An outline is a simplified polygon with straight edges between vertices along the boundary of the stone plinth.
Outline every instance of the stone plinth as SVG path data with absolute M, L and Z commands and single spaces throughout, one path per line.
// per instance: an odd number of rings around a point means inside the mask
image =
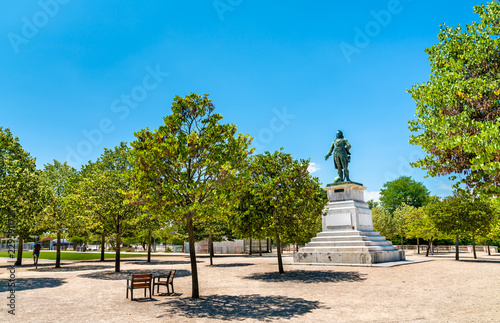
M 323 231 L 314 238 L 294 255 L 294 262 L 299 263 L 366 264 L 405 260 L 404 251 L 400 251 L 382 236 L 373 230 L 372 212 L 364 201 L 364 193 L 365 187 L 358 183 L 348 182 L 335 184 L 331 184 L 324 188 L 327 192 L 329 201 L 324 208 L 322 226 Z

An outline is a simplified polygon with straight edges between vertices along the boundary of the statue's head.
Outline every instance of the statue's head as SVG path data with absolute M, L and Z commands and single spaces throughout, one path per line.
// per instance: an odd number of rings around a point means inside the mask
M 336 134 L 336 138 L 342 139 L 343 137 L 344 139 L 342 131 L 338 130 Z

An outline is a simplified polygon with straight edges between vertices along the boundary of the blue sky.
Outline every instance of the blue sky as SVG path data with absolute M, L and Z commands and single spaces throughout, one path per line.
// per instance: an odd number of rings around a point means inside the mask
M 385 0 L 381 1 L 274 1 L 243 0 L 173 1 L 106 1 L 49 0 L 31 1 L 3 0 L 0 16 L 0 126 L 8 127 L 37 161 L 39 168 L 55 159 L 68 162 L 75 167 L 99 157 L 104 148 L 111 148 L 123 141 L 134 141 L 134 132 L 146 127 L 157 128 L 169 113 L 173 96 L 191 93 L 209 93 L 224 122 L 237 124 L 239 131 L 254 136 L 256 152 L 273 151 L 282 147 L 296 158 L 310 158 L 322 184 L 331 183 L 336 175 L 332 160 L 323 160 L 337 131 L 341 129 L 352 146 L 351 179 L 367 186 L 367 196 L 375 196 L 385 182 L 406 175 L 423 182 L 433 194 L 443 196 L 451 194 L 448 178 L 424 178 L 424 171 L 410 168 L 409 162 L 424 156 L 420 148 L 409 144 L 408 120 L 413 118 L 416 106 L 406 90 L 429 79 L 430 67 L 425 49 L 436 43 L 440 24 L 463 25 L 479 19 L 471 10 L 482 1 Z

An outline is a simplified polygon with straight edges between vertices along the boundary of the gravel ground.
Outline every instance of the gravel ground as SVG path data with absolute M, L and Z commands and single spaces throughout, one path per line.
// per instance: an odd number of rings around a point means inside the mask
M 191 299 L 191 280 L 189 256 L 154 257 L 150 265 L 143 259 L 122 259 L 122 273 L 115 273 L 113 261 L 64 262 L 61 269 L 53 269 L 54 261 L 42 260 L 37 271 L 26 258 L 22 267 L 16 267 L 15 316 L 8 314 L 7 298 L 10 294 L 8 285 L 9 259 L 0 257 L 0 322 L 231 322 L 279 322 L 283 321 L 298 322 L 500 322 L 500 254 L 489 256 L 480 252 L 477 260 L 472 259 L 472 254 L 460 254 L 463 260 L 456 262 L 453 254 L 435 254 L 431 261 L 386 268 L 368 267 L 285 265 L 285 275 L 277 275 L 277 260 L 275 256 L 219 256 L 214 259 L 214 266 L 210 266 L 207 256 L 198 256 L 198 267 L 201 297 L 197 300 Z M 125 299 L 126 279 L 130 274 L 144 272 L 163 273 L 171 269 L 178 270 L 174 283 L 175 295 L 155 295 L 151 298 Z M 426 259 L 420 255 L 408 254 L 406 259 L 413 260 Z M 290 254 L 284 256 L 284 262 L 292 262 Z M 136 290 L 136 296 L 143 296 L 142 292 Z

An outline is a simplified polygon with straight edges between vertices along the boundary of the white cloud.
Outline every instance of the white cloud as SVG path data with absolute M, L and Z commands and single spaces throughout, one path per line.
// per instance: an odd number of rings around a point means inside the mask
M 375 202 L 379 202 L 380 194 L 380 192 L 375 192 L 365 191 L 364 193 L 364 197 L 365 201 L 373 200 Z
M 309 173 L 313 173 L 321 169 L 320 168 L 316 163 L 310 163 L 307 169 Z

